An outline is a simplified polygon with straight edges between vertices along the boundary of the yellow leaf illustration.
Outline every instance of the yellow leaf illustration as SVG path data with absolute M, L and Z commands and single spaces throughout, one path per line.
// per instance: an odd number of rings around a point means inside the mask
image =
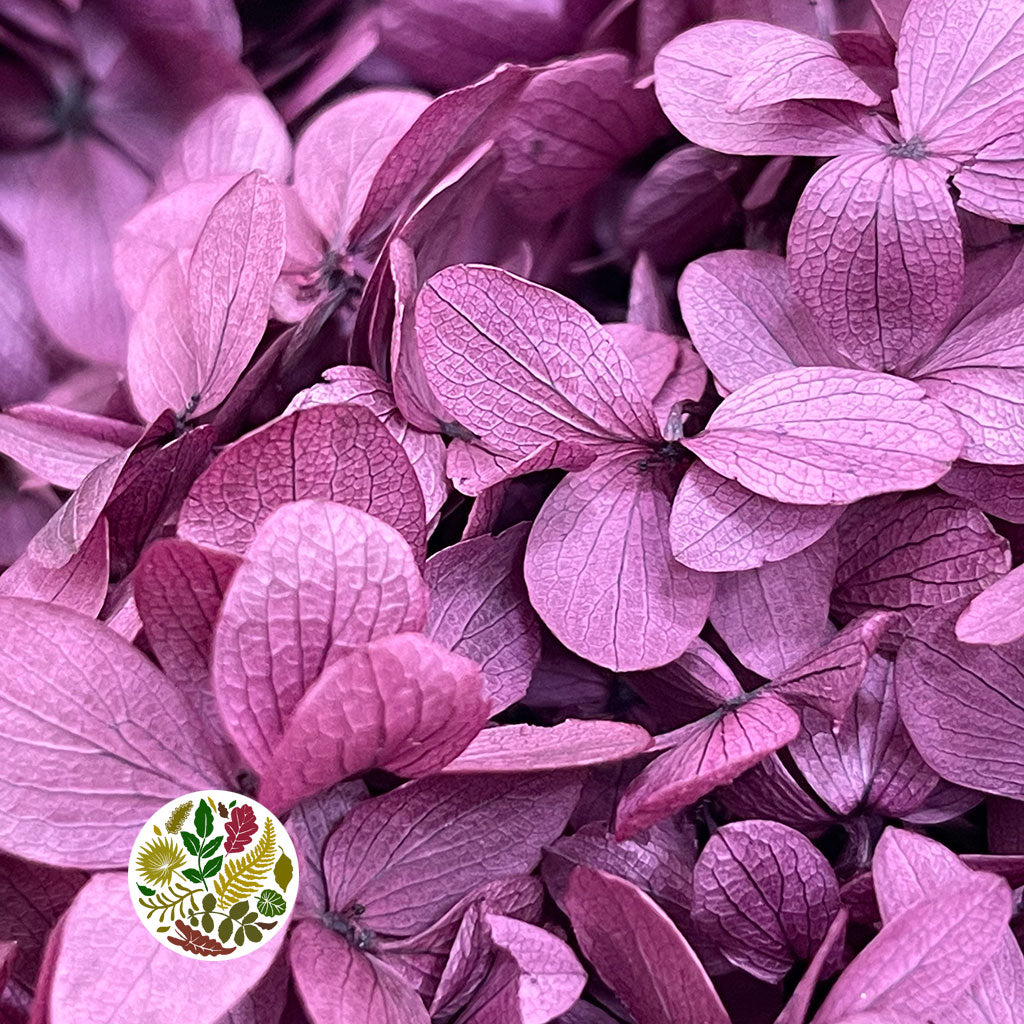
M 272 820 L 268 816 L 265 820 L 263 834 L 247 854 L 227 860 L 214 882 L 214 889 L 218 898 L 218 907 L 224 909 L 252 895 L 262 887 L 273 866 L 276 847 L 276 838 Z

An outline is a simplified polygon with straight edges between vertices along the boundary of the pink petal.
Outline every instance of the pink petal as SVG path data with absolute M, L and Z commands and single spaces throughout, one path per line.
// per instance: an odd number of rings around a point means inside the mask
M 720 475 L 696 460 L 684 476 L 674 499 L 670 522 L 670 532 L 673 556 L 684 564 L 704 572 L 747 571 L 792 556 L 820 539 L 842 514 L 842 507 L 784 504 L 754 493 L 742 485 Z
M 227 589 L 215 631 L 211 674 L 225 725 L 252 766 L 262 773 L 271 763 L 275 749 L 301 699 L 332 660 L 345 652 L 346 647 L 387 635 L 421 628 L 426 615 L 428 594 L 408 545 L 392 528 L 366 514 L 332 502 L 300 501 L 282 506 L 263 523 Z
M 249 434 L 223 450 L 192 488 L 183 506 L 178 523 L 178 535 L 195 543 L 244 554 L 261 524 L 278 506 L 300 499 L 320 499 L 336 501 L 366 511 L 399 530 L 419 553 L 425 545 L 425 519 L 422 494 L 413 469 L 400 445 L 369 410 L 356 405 L 319 406 L 290 414 Z
M 619 722 L 568 719 L 550 728 L 527 725 L 499 726 L 483 730 L 473 739 L 462 753 L 444 768 L 445 774 L 509 773 L 556 770 L 625 760 L 643 752 L 652 744 L 649 734 L 640 726 Z
M 290 177 L 292 165 L 292 146 L 285 124 L 271 103 L 259 92 L 228 94 L 207 107 L 194 118 L 178 138 L 172 151 L 161 170 L 159 184 L 164 192 L 170 192 L 192 182 L 220 175 L 243 175 L 255 170 L 283 183 Z
M 1024 468 L 1017 466 L 990 466 L 958 461 L 948 473 L 938 482 L 943 491 L 968 499 L 988 514 L 1016 523 L 1024 523 Z
M 408 89 L 370 89 L 348 96 L 320 112 L 302 131 L 295 149 L 295 187 L 312 219 L 333 248 L 343 250 L 353 227 L 360 215 L 376 174 L 396 143 L 408 131 L 431 102 L 428 94 Z
M 775 1024 L 804 1024 L 816 990 L 830 964 L 834 964 L 845 944 L 846 932 L 849 915 L 846 907 L 842 907 L 834 918 L 825 936 L 793 991 L 783 1010 L 775 1020 Z
M 705 431 L 686 443 L 711 468 L 762 495 L 786 502 L 809 504 L 844 504 L 872 494 L 925 487 L 939 479 L 959 453 L 963 437 L 948 411 L 924 398 L 923 390 L 911 382 L 858 370 L 802 368 L 772 374 L 729 395 L 713 414 Z
M 836 346 L 856 364 L 871 369 L 899 369 L 932 346 L 959 300 L 964 276 L 963 248 L 959 226 L 943 172 L 927 162 L 890 156 L 873 148 L 828 162 L 809 182 L 796 209 L 789 231 L 787 260 L 795 292 Z
M 793 739 L 799 728 L 799 719 L 789 707 L 772 694 L 762 694 L 733 708 L 728 707 L 662 738 L 673 744 L 670 750 L 653 761 L 630 785 L 619 804 L 616 816 L 616 837 L 625 838 L 691 804 L 717 787 L 726 784 Z
M 957 205 L 982 217 L 1018 224 L 1024 219 L 1024 188 L 1021 183 L 1024 176 L 1024 149 L 1016 132 L 997 138 L 978 152 L 977 157 L 954 175 L 953 182 L 958 191 Z
M 567 476 L 548 497 L 532 528 L 523 567 L 531 601 L 541 618 L 566 646 L 592 661 L 617 670 L 637 670 L 665 664 L 682 654 L 704 625 L 713 592 L 713 580 L 676 562 L 671 556 L 668 532 L 669 500 L 661 467 L 645 467 L 637 451 L 628 451 L 615 458 L 601 459 L 587 470 Z
M 809 103 L 796 100 L 740 112 L 730 112 L 730 89 L 735 78 L 751 70 L 753 54 L 763 47 L 773 47 L 792 37 L 790 31 L 758 21 L 725 20 L 691 28 L 665 45 L 655 59 L 655 88 L 661 105 L 676 128 L 692 142 L 720 152 L 755 155 L 790 155 L 831 156 L 857 143 L 860 137 L 861 108 L 841 103 Z
M 4 378 L 0 385 L 0 407 L 13 403 L 38 398 L 44 390 L 49 375 L 44 356 L 44 336 L 36 311 L 27 292 L 21 259 L 0 247 L 0 345 L 0 358 L 5 368 Z
M 540 654 L 540 628 L 528 599 L 521 569 L 527 529 L 525 523 L 494 537 L 489 534 L 449 546 L 428 559 L 424 576 L 430 591 L 430 609 L 424 633 L 443 646 L 478 663 L 483 673 L 484 691 L 494 714 L 516 702 L 525 694 Z
M 977 644 L 1003 644 L 1024 638 L 1024 567 L 1018 566 L 975 597 L 961 614 L 956 623 L 956 635 L 961 642 Z
M 636 1024 L 729 1024 L 729 1018 L 699 960 L 672 922 L 656 904 L 630 882 L 581 865 L 572 872 L 564 904 L 583 954 L 629 1011 Z
M 3 628 L 0 669 L 6 685 L 0 706 L 1 763 L 0 800 L 5 815 L 0 842 L 11 853 L 60 865 L 101 869 L 123 867 L 139 828 L 162 804 L 186 791 L 226 785 L 216 741 L 194 707 L 141 653 L 103 625 L 60 606 L 0 597 Z
M 228 972 L 219 964 L 183 956 L 153 940 L 140 920 L 130 899 L 128 877 L 125 873 L 97 874 L 81 891 L 66 916 L 49 1003 L 50 1020 L 103 1024 L 114 1006 L 125 1021 L 167 1019 L 168 1007 L 189 1006 L 188 1019 L 193 1024 L 216 1024 L 258 984 L 281 951 L 285 934 L 281 928 L 249 955 L 237 960 Z M 176 1012 L 172 1019 L 183 1020 Z

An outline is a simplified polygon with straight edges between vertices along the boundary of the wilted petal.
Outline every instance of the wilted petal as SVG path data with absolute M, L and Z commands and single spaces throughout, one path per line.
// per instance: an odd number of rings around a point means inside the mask
M 265 521 L 226 591 L 215 631 L 211 676 L 226 726 L 253 767 L 260 772 L 267 766 L 295 708 L 329 663 L 349 647 L 397 632 L 421 629 L 429 596 L 408 546 L 392 528 L 364 513 L 332 502 L 303 501 L 286 504 Z
M 524 569 L 532 603 L 545 623 L 568 648 L 599 664 L 619 670 L 636 670 L 665 664 L 683 653 L 704 625 L 713 590 L 712 580 L 672 559 L 668 534 L 669 502 L 662 466 L 644 467 L 640 451 L 629 451 L 615 458 L 600 460 L 587 470 L 569 475 L 547 499 L 531 530 Z
M 924 161 L 890 156 L 873 148 L 829 162 L 811 179 L 799 202 L 788 235 L 787 260 L 795 292 L 836 346 L 856 364 L 869 369 L 900 369 L 932 346 L 959 300 L 965 273 L 960 230 L 943 171 Z
M 850 369 L 822 369 L 810 367 L 774 373 L 729 395 L 713 414 L 705 431 L 685 442 L 709 467 L 762 495 L 786 502 L 821 505 L 847 503 L 872 494 L 925 487 L 942 477 L 962 447 L 962 434 L 948 411 L 925 398 L 923 390 L 915 384 L 885 375 Z

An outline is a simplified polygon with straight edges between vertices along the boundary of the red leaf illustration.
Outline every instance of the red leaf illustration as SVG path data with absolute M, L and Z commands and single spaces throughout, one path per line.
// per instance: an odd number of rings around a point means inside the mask
M 177 930 L 181 933 L 181 937 L 173 936 L 168 936 L 168 942 L 181 947 L 187 952 L 193 953 L 201 956 L 213 956 L 226 955 L 234 952 L 236 947 L 226 947 L 197 929 L 191 928 L 180 919 L 175 922 Z
M 232 809 L 229 820 L 225 825 L 227 840 L 223 848 L 226 853 L 235 853 L 241 851 L 250 843 L 258 828 L 257 820 L 251 807 L 243 804 Z

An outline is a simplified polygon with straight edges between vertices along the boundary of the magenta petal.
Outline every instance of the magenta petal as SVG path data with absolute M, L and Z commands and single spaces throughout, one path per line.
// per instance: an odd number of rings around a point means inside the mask
M 1024 148 L 1017 133 L 1013 132 L 1006 136 L 1000 136 L 980 150 L 971 164 L 954 175 L 953 182 L 959 193 L 957 205 L 980 216 L 1010 223 L 1020 223 L 1024 218 Z
M 484 883 L 532 871 L 540 861 L 542 849 L 562 833 L 580 793 L 580 772 L 557 772 L 516 776 L 439 777 L 414 782 L 355 807 L 330 837 L 323 857 L 330 906 L 341 911 L 357 902 L 365 908 L 360 922 L 371 930 L 391 936 L 412 936 L 439 920 L 458 901 Z M 410 886 L 416 890 L 415 899 L 409 899 Z
M 699 960 L 672 922 L 654 902 L 630 882 L 581 865 L 573 870 L 564 903 L 583 954 L 629 1011 L 636 1024 L 729 1024 L 729 1018 Z
M 786 502 L 821 505 L 847 503 L 872 494 L 925 487 L 941 478 L 962 447 L 962 434 L 948 411 L 927 399 L 919 386 L 887 375 L 849 369 L 809 367 L 771 374 L 730 394 L 714 412 L 705 431 L 685 442 L 709 467 L 764 496 Z
M 685 565 L 706 572 L 719 572 L 749 570 L 790 557 L 819 540 L 842 514 L 842 507 L 785 504 L 752 492 L 742 485 L 721 475 L 696 460 L 684 476 L 674 499 L 670 521 L 670 535 L 674 557 Z
M 731 963 L 760 979 L 774 983 L 782 980 L 796 961 L 808 961 L 822 941 L 840 905 L 838 883 L 829 862 L 800 832 L 773 821 L 747 821 L 725 825 L 714 833 L 702 851 L 693 869 L 693 918 Z
M 498 726 L 479 732 L 462 753 L 444 768 L 445 774 L 509 773 L 556 770 L 625 760 L 643 752 L 651 745 L 651 737 L 641 726 L 619 722 L 568 719 L 550 728 L 527 725 Z
M 78 895 L 66 915 L 49 1003 L 49 1020 L 100 1024 L 114 1006 L 124 1021 L 167 1020 L 168 1006 L 189 1005 L 188 1019 L 195 1024 L 218 1024 L 263 978 L 282 949 L 285 933 L 280 928 L 251 954 L 237 960 L 228 972 L 220 964 L 183 956 L 153 940 L 138 917 L 130 898 L 128 876 L 124 873 L 108 873 L 96 875 Z
M 292 165 L 292 146 L 285 124 L 271 103 L 259 92 L 229 94 L 216 101 L 198 114 L 179 136 L 171 153 L 161 169 L 159 185 L 166 194 L 194 181 L 221 175 L 242 175 L 256 170 L 281 183 L 290 177 Z
M 717 577 L 715 595 L 709 614 L 711 623 L 739 661 L 756 673 L 767 678 L 778 676 L 827 639 L 830 631 L 828 609 L 838 555 L 837 543 L 833 533 L 828 533 L 816 543 L 785 559 L 743 572 L 722 574 Z
M 602 451 L 623 441 L 660 438 L 651 407 L 628 360 L 590 314 L 561 295 L 493 267 L 459 265 L 442 270 L 425 284 L 416 305 L 417 343 L 431 389 L 459 423 L 496 451 L 525 454 L 555 439 Z
M 380 637 L 334 660 L 306 692 L 293 711 L 272 758 L 260 790 L 260 800 L 277 812 L 337 781 L 380 768 L 409 779 L 434 774 L 458 756 L 485 724 L 488 717 L 479 666 L 460 655 L 451 653 L 417 633 Z
M 651 824 L 691 804 L 717 787 L 726 784 L 793 739 L 799 730 L 799 719 L 789 707 L 775 696 L 765 693 L 732 707 L 716 712 L 661 739 L 672 744 L 671 748 L 651 763 L 630 785 L 619 804 L 616 815 L 616 835 L 620 838 L 628 837 Z
M 672 558 L 668 534 L 669 500 L 658 467 L 642 468 L 642 451 L 627 451 L 615 458 L 601 459 L 587 470 L 568 475 L 549 496 L 531 529 L 524 569 L 531 600 L 544 622 L 568 648 L 597 663 L 618 670 L 636 670 L 664 665 L 682 654 L 704 625 L 713 592 L 712 578 L 682 566 Z
M 192 488 L 180 512 L 178 534 L 195 543 L 244 554 L 261 523 L 279 506 L 300 499 L 329 499 L 368 512 L 401 532 L 419 553 L 425 545 L 425 518 L 422 494 L 412 466 L 398 442 L 370 410 L 357 405 L 331 405 L 301 410 L 267 424 L 224 449 Z
M 255 770 L 265 770 L 295 708 L 329 663 L 351 646 L 393 633 L 420 629 L 425 618 L 428 594 L 408 545 L 391 527 L 360 511 L 330 502 L 303 501 L 286 504 L 265 520 L 227 589 L 215 631 L 211 673 L 225 725 Z
M 26 236 L 26 278 L 41 319 L 59 340 L 71 350 L 86 359 L 115 363 L 123 362 L 127 337 L 126 316 L 111 273 L 111 241 L 123 222 L 143 200 L 150 185 L 140 171 L 100 141 L 87 136 L 80 140 L 65 142 L 50 153 L 36 182 L 36 200 Z
M 655 59 L 655 86 L 658 98 L 670 121 L 690 140 L 709 149 L 738 154 L 831 156 L 859 142 L 858 108 L 849 104 L 790 101 L 738 112 L 729 112 L 732 82 L 752 69 L 751 56 L 762 47 L 774 47 L 792 38 L 791 31 L 762 22 L 742 20 L 724 20 L 692 28 L 665 45 Z
M 371 1019 L 376 1024 L 428 1024 L 430 1019 L 417 993 L 380 960 L 357 949 L 341 936 L 311 920 L 300 922 L 291 935 L 288 954 L 297 991 L 314 1024 L 363 1024 Z
M 899 369 L 932 346 L 960 298 L 964 274 L 963 249 L 959 225 L 943 172 L 924 161 L 892 157 L 873 148 L 828 162 L 811 180 L 800 199 L 789 231 L 787 260 L 795 291 L 836 346 L 858 365 L 871 369 Z
M 60 865 L 101 869 L 123 867 L 139 828 L 154 811 L 181 792 L 226 785 L 220 752 L 197 711 L 148 659 L 105 626 L 60 606 L 0 597 L 3 642 L 0 646 L 0 675 L 5 680 L 1 705 L 0 796 L 5 824 L 0 831 L 0 846 L 14 853 Z M 40 785 L 47 795 L 44 808 L 40 806 Z
M 1024 637 L 1024 567 L 1018 567 L 994 583 L 973 599 L 957 620 L 956 635 L 962 642 L 978 644 L 999 644 L 1008 643 Z
M 446 547 L 428 560 L 424 576 L 430 591 L 430 608 L 424 633 L 441 645 L 480 664 L 483 674 L 485 694 L 494 714 L 524 697 L 541 651 L 540 627 L 528 599 L 522 573 L 522 560 L 528 526 L 522 524 L 494 537 L 488 534 Z
M 347 97 L 323 110 L 303 129 L 295 148 L 295 188 L 311 217 L 332 248 L 343 250 L 349 235 L 359 217 L 376 173 L 396 143 L 409 129 L 430 103 L 430 97 L 422 92 L 405 89 L 370 89 Z
M 834 918 L 825 936 L 793 991 L 783 1010 L 775 1020 L 775 1024 L 804 1024 L 817 987 L 825 975 L 828 965 L 836 962 L 844 946 L 849 915 L 845 907 L 841 907 L 838 914 Z M 868 1020 L 860 1024 L 871 1024 Z M 876 1024 L 886 1024 L 883 1020 Z
M 20 258 L 0 247 L 0 342 L 0 358 L 5 368 L 4 378 L 0 383 L 0 406 L 37 398 L 44 390 L 49 373 L 45 364 L 43 334 L 36 311 L 27 292 Z
M 1018 641 L 996 647 L 959 643 L 953 627 L 966 602 L 956 602 L 930 611 L 920 619 L 896 655 L 896 681 L 900 711 L 914 742 L 929 765 L 950 782 L 991 793 L 1020 797 L 1024 783 L 1024 744 L 1020 743 L 1024 724 L 1024 642 Z

